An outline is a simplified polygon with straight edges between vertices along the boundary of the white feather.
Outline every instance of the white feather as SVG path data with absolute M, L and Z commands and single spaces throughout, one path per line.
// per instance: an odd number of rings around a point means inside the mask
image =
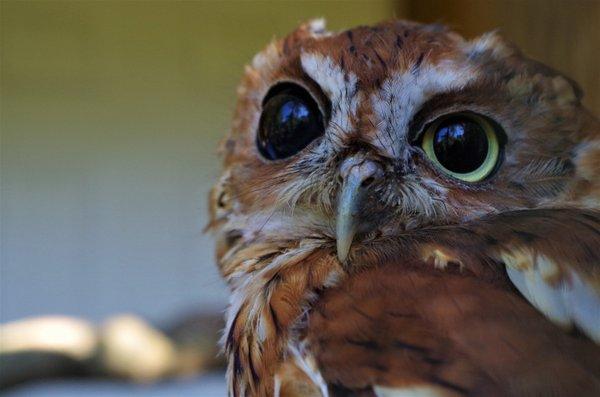
M 528 301 L 532 301 L 525 279 L 525 275 L 523 271 L 517 269 L 506 265 L 506 270 L 509 277 L 512 282 L 519 291 Z
M 591 339 L 600 344 L 600 292 L 580 275 L 573 270 L 560 282 L 549 282 L 558 270 L 558 266 L 545 256 L 541 255 L 535 256 L 531 253 L 526 253 L 522 251 L 517 251 L 510 253 L 504 253 L 501 257 L 506 266 L 507 274 L 515 286 L 530 303 L 549 319 L 558 325 L 566 328 L 575 325 Z
M 298 366 L 312 381 L 319 389 L 321 391 L 322 397 L 329 397 L 328 388 L 319 370 L 313 357 L 303 352 L 305 350 L 300 342 L 300 346 L 296 346 L 291 343 L 288 346 L 289 351 L 294 357 L 295 361 Z
M 539 256 L 536 263 L 537 265 L 535 268 L 525 271 L 525 283 L 528 290 L 529 301 L 539 310 L 555 323 L 564 327 L 569 327 L 571 323 L 570 316 L 566 308 L 562 293 L 567 287 L 564 283 L 554 286 L 550 285 L 543 277 L 544 267 L 549 265 L 549 260 L 543 256 Z
M 600 294 L 592 286 L 588 284 L 580 277 L 576 273 L 572 273 L 571 278 L 572 283 L 570 289 L 563 294 L 564 300 L 571 314 L 572 318 L 581 331 L 582 331 L 598 344 L 600 344 Z

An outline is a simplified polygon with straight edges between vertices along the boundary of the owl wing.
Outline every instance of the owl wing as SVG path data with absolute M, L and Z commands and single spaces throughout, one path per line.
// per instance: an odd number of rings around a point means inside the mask
M 527 395 L 590 396 L 600 394 L 600 348 L 589 340 L 570 335 L 550 322 L 526 301 L 509 289 L 494 283 L 484 282 L 475 277 L 440 272 L 423 272 L 416 263 L 412 270 L 400 270 L 398 266 L 383 267 L 367 272 L 351 280 L 341 288 L 326 294 L 311 316 L 309 340 L 318 366 L 333 395 L 344 395 L 411 396 L 416 395 L 439 396 L 523 396 Z
M 597 344 L 600 333 L 600 260 L 600 216 L 598 211 L 575 209 L 541 209 L 505 213 L 458 227 L 437 228 L 411 240 L 416 255 L 397 255 L 407 250 L 409 243 L 399 242 L 389 247 L 389 256 L 403 259 L 381 262 L 378 266 L 352 276 L 339 287 L 325 293 L 311 314 L 308 341 L 324 380 L 335 395 L 348 392 L 382 396 L 429 395 L 451 396 L 474 395 L 497 396 L 548 395 L 600 395 L 600 348 Z M 588 337 L 568 331 L 576 328 Z
M 487 270 L 482 266 L 488 266 L 506 273 L 511 282 L 526 299 L 550 320 L 567 331 L 576 328 L 600 345 L 600 210 L 566 208 L 561 209 L 540 209 L 513 211 L 491 216 L 460 227 L 448 227 L 433 231 L 426 238 L 429 242 L 421 246 L 420 253 L 424 260 L 431 260 L 439 266 L 452 261 L 481 275 Z

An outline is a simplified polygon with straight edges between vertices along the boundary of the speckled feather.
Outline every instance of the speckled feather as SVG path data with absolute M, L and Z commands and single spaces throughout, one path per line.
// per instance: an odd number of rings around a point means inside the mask
M 224 171 L 211 193 L 211 222 L 209 226 L 216 236 L 219 268 L 232 291 L 223 341 L 228 360 L 229 391 L 232 396 L 305 395 L 429 395 L 582 395 L 599 389 L 600 357 L 593 340 L 600 341 L 600 305 L 600 231 L 600 122 L 581 105 L 581 90 L 569 78 L 523 55 L 516 47 L 493 33 L 468 41 L 442 26 L 393 21 L 331 34 L 320 19 L 300 26 L 295 32 L 268 45 L 246 69 L 230 134 L 223 140 Z M 442 174 L 414 144 L 423 126 L 444 114 L 467 110 L 487 116 L 502 126 L 506 137 L 503 161 L 492 178 L 472 185 Z M 294 82 L 306 88 L 330 115 L 325 133 L 296 155 L 284 160 L 268 161 L 261 157 L 254 142 L 264 96 L 277 82 Z M 339 168 L 345 158 L 360 154 L 382 165 L 385 178 L 371 187 L 370 206 L 362 210 L 371 232 L 359 236 L 344 264 L 337 259 L 335 245 L 336 204 L 341 187 Z M 582 332 L 574 337 L 566 331 L 577 328 Z M 416 314 L 402 317 L 406 309 Z

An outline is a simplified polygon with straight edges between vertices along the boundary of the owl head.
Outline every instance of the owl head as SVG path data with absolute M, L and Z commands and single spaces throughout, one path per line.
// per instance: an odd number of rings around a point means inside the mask
M 290 35 L 267 46 L 248 66 L 238 91 L 238 102 L 231 131 L 222 144 L 225 170 L 211 193 L 211 227 L 218 232 L 218 257 L 222 259 L 235 246 L 268 242 L 291 246 L 314 240 L 331 249 L 343 264 L 351 265 L 354 253 L 362 246 L 436 225 L 458 224 L 486 215 L 515 209 L 565 205 L 575 201 L 597 207 L 598 187 L 595 159 L 600 151 L 598 122 L 581 106 L 581 91 L 571 80 L 544 65 L 524 57 L 517 48 L 493 33 L 469 41 L 439 25 L 425 25 L 396 20 L 336 33 L 326 31 L 323 20 L 314 20 L 301 26 Z M 235 269 L 222 269 L 226 275 Z

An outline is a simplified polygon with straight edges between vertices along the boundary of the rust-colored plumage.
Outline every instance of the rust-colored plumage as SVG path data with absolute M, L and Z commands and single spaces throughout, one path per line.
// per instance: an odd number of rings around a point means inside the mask
M 435 269 L 421 262 L 400 262 L 370 269 L 359 275 L 352 277 L 339 288 L 326 292 L 314 309 L 311 318 L 308 339 L 323 377 L 339 391 L 370 391 L 373 385 L 399 389 L 425 385 L 437 396 L 547 396 L 552 395 L 575 396 L 594 396 L 600 388 L 600 347 L 567 334 L 551 323 L 512 290 L 504 280 L 485 281 L 475 276 Z
M 223 343 L 228 359 L 229 388 L 231 396 L 356 395 L 398 396 L 421 395 L 540 395 L 596 395 L 600 394 L 600 182 L 600 123 L 581 104 L 581 91 L 574 82 L 559 73 L 522 55 L 516 47 L 492 33 L 470 41 L 440 26 L 397 21 L 335 33 L 326 31 L 322 21 L 311 21 L 259 53 L 245 71 L 231 133 L 223 142 L 224 172 L 211 193 L 211 229 L 216 234 L 218 265 L 232 292 Z M 465 179 L 441 169 L 424 148 L 424 131 L 450 115 L 472 115 L 477 120 L 488 120 L 498 142 L 498 161 L 485 177 Z M 278 87 L 294 86 L 312 98 L 325 122 L 322 134 L 289 156 L 268 159 L 258 146 L 257 135 L 267 100 Z

